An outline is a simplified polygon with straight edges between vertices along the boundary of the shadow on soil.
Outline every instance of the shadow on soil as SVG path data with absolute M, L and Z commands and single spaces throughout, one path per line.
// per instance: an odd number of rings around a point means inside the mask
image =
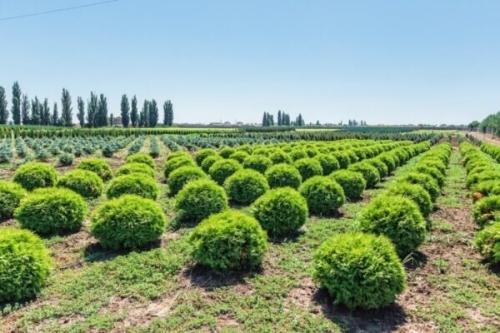
M 189 268 L 183 273 L 184 277 L 190 281 L 192 285 L 202 288 L 207 291 L 223 287 L 232 286 L 241 284 L 243 285 L 247 284 L 246 278 L 250 278 L 260 273 L 259 271 L 247 272 L 218 272 L 199 265 L 196 265 Z
M 157 240 L 140 249 L 120 250 L 109 250 L 102 247 L 100 243 L 94 243 L 90 244 L 85 248 L 84 253 L 84 257 L 86 262 L 98 262 L 111 260 L 119 256 L 126 255 L 132 252 L 142 252 L 147 251 L 161 247 L 161 240 Z

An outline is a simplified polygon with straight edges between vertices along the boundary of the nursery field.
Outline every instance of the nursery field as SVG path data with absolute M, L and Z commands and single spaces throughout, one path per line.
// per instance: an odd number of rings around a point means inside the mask
M 0 130 L 0 332 L 439 332 L 498 332 L 500 328 L 500 166 L 500 146 L 471 140 L 452 132 L 427 131 L 417 133 L 320 131 L 286 132 L 241 132 L 226 129 L 206 131 L 200 128 L 178 133 L 165 132 L 83 131 Z

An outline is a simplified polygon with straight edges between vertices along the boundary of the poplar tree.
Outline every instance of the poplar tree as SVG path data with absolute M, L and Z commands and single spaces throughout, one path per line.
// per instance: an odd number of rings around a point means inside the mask
M 163 107 L 164 113 L 164 125 L 168 126 L 172 126 L 173 124 L 173 106 L 171 101 L 169 100 L 168 100 L 164 103 Z
M 130 107 L 128 98 L 126 94 L 124 94 L 123 96 L 122 94 L 121 105 L 121 119 L 123 127 L 127 128 L 129 126 L 130 118 L 129 111 L 130 113 Z
M 13 123 L 17 125 L 19 125 L 21 121 L 21 111 L 20 107 L 21 101 L 21 90 L 18 82 L 17 81 L 13 83 L 12 90 L 12 108 L 11 112 L 12 112 Z
M 21 108 L 21 112 L 22 124 L 26 125 L 30 124 L 30 103 L 27 95 L 23 95 L 22 97 Z
M 0 87 L 0 124 L 6 124 L 8 119 L 8 108 L 6 94 L 5 90 L 1 85 Z
M 92 92 L 91 91 L 90 99 L 87 104 L 87 122 L 89 127 L 96 127 L 96 118 L 98 106 L 98 99 L 97 95 Z
M 131 102 L 131 122 L 133 127 L 137 127 L 138 125 L 139 117 L 138 113 L 137 100 L 136 96 L 134 95 Z
M 156 127 L 158 123 L 159 113 L 157 103 L 154 99 L 149 103 L 148 114 L 148 126 L 151 127 Z
M 64 89 L 64 87 L 62 91 L 61 104 L 62 111 L 61 115 L 62 121 L 62 125 L 69 127 L 73 126 L 72 119 L 72 114 L 71 97 L 68 91 L 68 90 Z
M 100 94 L 98 106 L 97 117 L 97 125 L 98 127 L 102 127 L 107 126 L 108 120 L 108 112 L 107 101 L 106 97 L 102 94 Z
M 54 126 L 58 126 L 60 124 L 58 111 L 58 107 L 57 103 L 54 103 L 53 111 L 51 119 L 51 124 Z
M 77 104 L 78 112 L 77 116 L 79 121 L 80 127 L 82 127 L 82 129 L 85 125 L 85 104 L 82 98 L 78 96 L 77 100 Z
M 41 124 L 44 125 L 50 125 L 50 112 L 49 103 L 47 98 L 45 98 L 42 106 L 41 107 Z

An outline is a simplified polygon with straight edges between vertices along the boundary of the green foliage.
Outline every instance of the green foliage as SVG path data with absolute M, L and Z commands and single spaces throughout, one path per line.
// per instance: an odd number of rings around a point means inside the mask
M 403 292 L 406 286 L 406 277 L 404 268 L 397 255 L 393 245 L 386 237 L 360 233 L 345 233 L 336 235 L 327 240 L 319 247 L 314 256 L 314 269 L 313 276 L 316 281 L 329 292 L 336 304 L 342 304 L 351 309 L 361 308 L 366 309 L 376 309 L 389 305 L 395 301 L 397 295 Z
M 474 204 L 473 209 L 473 216 L 475 221 L 479 226 L 483 226 L 492 221 L 500 218 L 500 195 L 495 195 L 486 197 L 479 200 Z
M 425 239 L 426 233 L 426 223 L 416 204 L 411 200 L 401 196 L 394 196 L 382 195 L 373 200 L 362 210 L 357 219 L 361 231 L 376 234 L 381 234 L 386 236 L 393 242 L 400 257 L 404 257 L 416 249 L 422 244 Z
M 216 181 L 221 186 L 227 178 L 242 168 L 241 164 L 235 160 L 229 159 L 224 159 L 215 162 L 209 169 L 209 173 L 212 179 Z
M 148 165 L 152 170 L 153 168 L 154 171 L 155 165 L 153 158 L 149 155 L 145 153 L 134 153 L 136 154 L 129 155 L 126 160 L 127 163 L 142 163 Z
M 340 170 L 331 174 L 331 178 L 337 182 L 343 189 L 345 195 L 348 200 L 356 200 L 360 198 L 362 194 L 366 187 L 366 182 L 362 174 L 358 172 L 347 170 Z
M 246 158 L 250 156 L 247 152 L 243 151 L 236 151 L 230 155 L 229 158 L 230 159 L 232 159 L 238 161 L 239 163 L 243 163 Z
M 69 166 L 73 164 L 74 160 L 74 155 L 71 153 L 64 153 L 59 156 L 58 161 L 59 165 L 64 166 Z
M 101 159 L 93 158 L 89 158 L 91 159 L 86 159 L 81 162 L 78 167 L 78 169 L 86 170 L 91 171 L 95 173 L 104 181 L 106 181 L 112 178 L 112 170 L 108 163 L 105 160 Z
M 497 220 L 478 232 L 475 238 L 474 243 L 475 246 L 480 253 L 485 259 L 494 264 L 500 263 L 500 220 Z
M 278 164 L 285 163 L 290 164 L 292 163 L 292 159 L 291 158 L 288 154 L 283 151 L 279 149 L 275 149 L 277 150 L 273 150 L 269 156 L 269 157 L 273 163 L 274 164 Z
M 231 147 L 225 146 L 227 147 L 222 148 L 219 152 L 219 154 L 222 158 L 226 159 L 235 152 L 235 149 Z
M 140 175 L 147 176 L 153 179 L 154 179 L 155 175 L 154 170 L 147 166 L 143 163 L 139 163 L 131 162 L 132 163 L 127 163 L 118 168 L 116 172 L 116 176 L 133 175 Z
M 300 173 L 294 166 L 286 164 L 278 164 L 271 167 L 266 171 L 265 175 L 269 184 L 271 188 L 286 187 L 290 187 L 296 189 L 298 189 L 302 182 L 302 177 Z
M 251 169 L 255 170 L 263 174 L 271 167 L 273 163 L 270 159 L 264 156 L 256 155 L 251 155 L 244 160 L 243 165 L 244 168 Z
M 185 167 L 181 167 L 173 171 L 169 176 L 167 180 L 168 186 L 169 184 L 170 195 L 174 196 L 188 183 L 195 180 L 208 177 L 207 176 L 200 167 L 186 166 Z
M 320 162 L 317 160 L 313 158 L 305 158 L 295 161 L 294 164 L 295 168 L 297 168 L 297 169 L 301 175 L 302 179 L 304 181 L 314 176 L 319 176 L 323 174 L 323 169 Z
M 358 162 L 360 163 L 356 163 L 349 166 L 348 170 L 358 172 L 362 174 L 366 182 L 366 187 L 369 188 L 373 188 L 380 180 L 380 175 L 378 171 L 375 167 L 370 164 L 366 162 Z
M 217 152 L 213 149 L 209 148 L 205 148 L 198 151 L 195 156 L 195 160 L 198 166 L 202 166 L 203 161 L 208 157 L 211 156 L 217 156 Z
M 417 204 L 421 213 L 422 213 L 423 217 L 428 217 L 433 209 L 433 204 L 430 196 L 428 192 L 421 186 L 417 184 L 413 184 L 405 182 L 398 182 L 390 188 L 388 192 L 386 192 L 390 195 L 397 195 L 405 197 L 411 200 Z
M 211 180 L 207 179 L 201 179 L 189 183 L 180 191 L 176 197 L 176 209 L 179 211 L 181 219 L 193 222 L 198 222 L 211 215 L 222 211 L 228 208 L 228 199 L 226 193 L 223 188 Z
M 185 166 L 196 166 L 196 165 L 192 158 L 184 153 L 176 157 L 170 158 L 169 158 L 165 164 L 164 169 L 164 175 L 167 180 L 170 173 L 178 168 Z
M 95 173 L 87 170 L 81 170 L 77 169 L 64 174 L 58 181 L 57 186 L 66 188 L 71 190 L 77 193 L 86 198 L 96 198 L 100 196 L 103 192 L 104 186 L 102 179 Z
M 295 190 L 291 188 L 280 188 L 269 191 L 255 201 L 252 207 L 252 211 L 254 216 L 265 230 L 267 230 L 270 236 L 278 238 L 295 234 L 305 223 L 308 215 L 308 209 L 306 200 Z
M 125 195 L 118 198 L 107 201 L 98 206 L 92 215 L 91 220 L 91 234 L 98 239 L 103 247 L 115 250 L 122 249 L 135 249 L 143 247 L 160 238 L 167 224 L 166 218 L 160 206 L 152 200 L 132 195 Z
M 213 215 L 201 222 L 194 230 L 190 236 L 190 241 L 193 247 L 193 257 L 196 262 L 202 265 L 218 270 L 251 270 L 259 267 L 262 261 L 265 252 L 267 248 L 267 235 L 260 225 L 255 219 L 240 212 L 228 210 L 224 212 Z
M 13 217 L 14 211 L 19 205 L 21 200 L 26 196 L 26 190 L 22 186 L 16 183 L 2 180 L 0 180 L 0 220 L 4 220 L 9 219 Z
M 33 298 L 38 294 L 45 284 L 52 268 L 52 262 L 49 253 L 42 240 L 29 231 L 12 228 L 2 228 L 0 235 L 0 303 L 11 302 L 17 302 Z
M 250 204 L 266 192 L 269 188 L 268 182 L 264 176 L 255 170 L 243 169 L 234 173 L 234 174 L 227 178 L 224 184 L 225 189 L 229 197 L 233 202 L 244 205 Z
M 413 184 L 421 185 L 430 195 L 433 202 L 436 200 L 440 193 L 440 189 L 435 179 L 431 176 L 427 174 L 415 172 L 411 172 L 404 176 L 401 180 Z
M 159 193 L 159 187 L 155 180 L 142 174 L 136 174 L 132 173 L 132 174 L 120 176 L 117 177 L 112 180 L 108 188 L 106 193 L 109 198 L 115 198 L 125 194 L 131 194 L 154 200 L 156 200 Z
M 208 173 L 210 168 L 215 162 L 224 159 L 221 157 L 217 154 L 218 155 L 211 155 L 206 157 L 201 164 L 201 166 L 204 172 L 207 173 Z
M 81 227 L 85 216 L 87 212 L 87 205 L 84 199 L 78 194 L 70 190 L 61 188 L 45 188 L 35 190 L 22 199 L 19 207 L 15 210 L 14 215 L 22 227 L 33 231 L 40 235 L 46 235 L 61 234 L 78 231 Z
M 334 171 L 340 169 L 340 165 L 338 160 L 332 155 L 323 154 L 319 154 L 314 157 L 314 158 L 320 162 L 323 172 L 324 175 L 328 175 Z
M 335 214 L 345 201 L 345 197 L 343 189 L 339 184 L 329 177 L 321 176 L 315 176 L 305 181 L 301 186 L 299 191 L 306 200 L 308 205 L 309 211 L 313 214 L 324 216 L 329 216 Z
M 16 171 L 14 177 L 14 181 L 22 186 L 29 191 L 33 190 L 37 188 L 46 187 L 50 187 L 55 185 L 57 180 L 57 174 L 55 169 L 51 165 L 44 163 L 34 162 L 30 162 L 20 166 Z
M 417 166 L 416 165 L 415 171 L 422 173 L 427 174 L 434 178 L 437 183 L 439 187 L 443 187 L 445 179 L 445 174 L 444 174 L 438 169 L 434 167 L 429 165 L 422 164 Z
M 488 180 L 482 181 L 478 183 L 471 187 L 472 192 L 478 192 L 482 194 L 483 196 L 496 195 L 500 195 L 500 180 L 496 179 L 494 180 Z
M 389 170 L 387 166 L 381 159 L 377 158 L 373 158 L 365 161 L 367 163 L 375 167 L 379 173 L 381 179 L 388 176 L 389 174 Z

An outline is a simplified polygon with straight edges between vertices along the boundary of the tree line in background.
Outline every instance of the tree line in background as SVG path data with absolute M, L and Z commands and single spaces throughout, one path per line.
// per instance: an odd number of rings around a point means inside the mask
M 275 123 L 274 117 L 275 116 L 267 112 L 264 112 L 262 120 L 262 126 L 264 127 L 277 126 L 305 126 L 305 122 L 301 114 L 300 114 L 296 117 L 295 121 L 291 121 L 290 116 L 290 115 L 280 110 L 279 110 L 277 114 L 277 120 Z
M 475 121 L 471 122 L 468 126 L 469 130 L 474 131 L 480 130 L 481 132 L 486 133 L 493 134 L 497 136 L 500 136 L 500 111 L 496 113 L 488 115 L 487 117 L 480 122 L 479 121 Z
M 101 127 L 119 125 L 126 127 L 156 127 L 159 122 L 160 113 L 158 105 L 155 99 L 145 100 L 139 112 L 137 96 L 133 96 L 131 100 L 126 95 L 122 96 L 120 108 L 120 118 L 115 118 L 113 114 L 108 112 L 108 105 L 107 98 L 102 94 L 98 95 L 91 91 L 89 99 L 86 103 L 81 97 L 77 97 L 77 117 L 80 127 Z M 42 101 L 36 97 L 30 100 L 27 95 L 22 93 L 19 83 L 15 82 L 12 87 L 12 105 L 9 113 L 7 98 L 5 89 L 0 86 L 0 124 L 7 124 L 11 115 L 12 123 L 16 125 L 27 125 L 64 126 L 69 127 L 73 126 L 73 114 L 72 99 L 68 90 L 63 88 L 61 98 L 61 115 L 59 115 L 58 104 L 54 103 L 51 111 L 47 97 Z M 174 117 L 172 101 L 168 100 L 163 105 L 163 126 L 172 126 Z

